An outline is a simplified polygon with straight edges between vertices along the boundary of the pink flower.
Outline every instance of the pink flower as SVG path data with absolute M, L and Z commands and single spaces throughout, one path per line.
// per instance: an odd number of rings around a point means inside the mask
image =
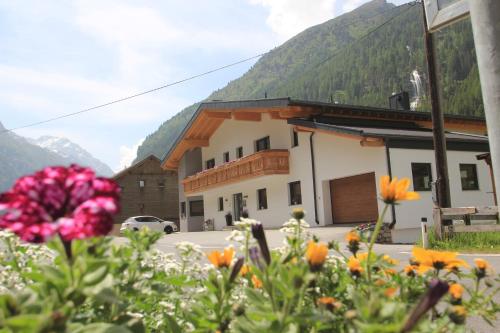
M 0 229 L 7 229 L 17 234 L 22 239 L 29 242 L 38 243 L 43 242 L 58 233 L 65 241 L 105 235 L 112 229 L 113 217 L 119 210 L 119 188 L 112 180 L 96 177 L 92 170 L 75 165 L 69 167 L 48 167 L 31 175 L 19 178 L 10 191 L 0 194 L 0 211 L 4 210 L 8 211 L 4 215 L 0 215 Z

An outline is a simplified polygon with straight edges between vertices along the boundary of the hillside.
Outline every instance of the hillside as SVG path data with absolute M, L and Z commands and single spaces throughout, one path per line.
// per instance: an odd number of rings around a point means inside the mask
M 64 158 L 52 152 L 30 143 L 24 138 L 12 133 L 1 134 L 0 145 L 0 192 L 7 190 L 13 184 L 14 180 L 21 176 L 32 172 L 48 165 L 57 165 L 66 164 L 67 162 Z M 0 122 L 0 133 L 5 129 Z
M 402 89 L 409 91 L 416 109 L 428 111 L 429 107 L 425 92 L 427 84 L 423 40 L 422 10 L 420 5 L 398 7 L 383 0 L 374 0 L 348 13 L 304 31 L 265 55 L 246 73 L 223 88 L 212 93 L 207 99 L 235 100 L 260 98 L 285 97 L 318 101 L 335 101 L 349 104 L 386 107 L 391 94 Z M 439 71 L 444 99 L 442 103 L 444 111 L 451 114 L 482 115 L 482 103 L 471 29 L 466 21 L 440 32 L 437 36 Z M 198 104 L 188 107 L 161 125 L 157 131 L 148 136 L 138 150 L 137 161 L 152 153 L 161 158 L 189 120 Z M 390 19 L 390 21 L 365 38 L 355 41 Z
M 95 168 L 103 163 L 97 160 L 97 164 L 86 163 L 92 161 L 93 157 L 81 148 L 67 139 L 59 138 L 53 138 L 52 142 L 50 143 L 42 138 L 40 141 L 28 139 L 13 133 L 2 133 L 0 137 L 0 193 L 8 189 L 18 177 L 28 174 L 47 166 L 52 165 L 68 165 L 72 163 L 77 163 Z M 54 151 L 56 142 L 61 143 L 68 146 L 60 148 L 61 154 Z M 82 160 L 75 157 L 78 151 L 90 159 Z M 95 170 L 100 174 L 105 175 L 102 171 L 109 175 L 113 174 L 106 171 L 110 167 L 105 166 L 103 170 Z M 0 122 L 0 133 L 5 129 Z M 45 148 L 37 144 L 44 142 Z M 70 150 L 76 146 L 81 150 Z

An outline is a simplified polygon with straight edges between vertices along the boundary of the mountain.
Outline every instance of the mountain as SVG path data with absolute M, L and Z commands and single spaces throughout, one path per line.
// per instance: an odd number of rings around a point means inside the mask
M 423 26 L 421 4 L 396 6 L 383 0 L 373 0 L 350 12 L 319 25 L 309 28 L 263 56 L 249 71 L 223 88 L 212 93 L 206 100 L 233 100 L 284 97 L 299 99 L 381 107 L 388 107 L 388 98 L 392 93 L 402 90 L 408 90 L 412 97 L 412 106 L 421 111 L 430 110 L 427 92 L 426 65 L 423 40 Z M 440 31 L 435 36 L 437 50 L 438 74 L 443 98 L 441 102 L 444 113 L 483 116 L 483 109 L 471 27 L 467 20 Z M 186 108 L 164 123 L 153 133 L 148 136 L 139 148 L 136 161 L 152 153 L 161 158 L 180 133 L 197 108 L 199 102 Z
M 42 140 L 38 143 L 45 143 L 45 148 L 32 142 L 37 140 L 27 139 L 13 133 L 2 133 L 5 129 L 0 122 L 0 193 L 10 188 L 16 179 L 22 176 L 33 172 L 49 165 L 68 165 L 75 162 L 83 165 L 87 165 L 96 169 L 97 173 L 104 175 L 112 175 L 111 169 L 91 156 L 87 152 L 77 145 L 66 139 Z
M 67 161 L 62 157 L 52 152 L 31 143 L 26 139 L 13 133 L 1 133 L 5 129 L 0 122 L 0 192 L 7 190 L 13 184 L 14 180 L 19 177 L 49 165 L 58 165 L 67 164 Z
M 99 175 L 104 176 L 112 176 L 114 173 L 110 167 L 93 156 L 80 146 L 65 138 L 50 136 L 41 136 L 40 138 L 30 141 L 33 143 L 41 147 L 51 151 L 61 156 L 65 159 L 77 164 L 90 167 Z

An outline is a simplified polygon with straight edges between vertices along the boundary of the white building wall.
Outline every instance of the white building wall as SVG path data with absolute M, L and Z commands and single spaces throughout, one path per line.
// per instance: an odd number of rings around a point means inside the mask
M 480 152 L 447 151 L 451 199 L 451 205 L 455 207 L 470 206 L 485 206 L 494 204 L 492 190 L 492 185 L 487 165 L 482 161 L 478 161 L 476 157 Z M 432 215 L 433 204 L 431 191 L 419 191 L 421 199 L 417 201 L 405 202 L 396 206 L 396 212 L 397 222 L 393 238 L 397 242 L 414 242 L 418 239 L 420 231 L 420 224 L 422 217 L 426 218 L 430 226 L 433 222 Z M 392 172 L 393 176 L 402 177 L 408 177 L 412 179 L 411 163 L 431 163 L 432 166 L 433 180 L 436 180 L 434 150 L 406 149 L 397 149 L 390 149 L 391 162 Z M 473 164 L 477 165 L 477 170 L 479 185 L 479 190 L 473 191 L 462 191 L 459 167 L 460 163 Z
M 207 159 L 214 158 L 217 166 L 223 163 L 223 153 L 229 151 L 231 160 L 236 159 L 236 148 L 242 146 L 244 156 L 250 155 L 255 152 L 254 144 L 257 139 L 269 136 L 271 149 L 288 149 L 290 153 L 289 162 L 290 171 L 289 175 L 273 175 L 255 178 L 250 180 L 224 186 L 220 186 L 203 192 L 205 204 L 205 219 L 214 219 L 216 229 L 220 230 L 226 225 L 225 215 L 228 211 L 233 214 L 233 194 L 242 193 L 246 202 L 245 208 L 249 213 L 250 217 L 262 221 L 267 228 L 278 228 L 290 217 L 290 213 L 293 208 L 300 207 L 304 208 L 308 214 L 308 219 L 311 225 L 315 224 L 314 217 L 313 191 L 309 142 L 309 133 L 298 133 L 300 144 L 296 147 L 292 147 L 292 127 L 282 120 L 273 120 L 265 113 L 261 122 L 232 120 L 228 120 L 223 123 L 210 139 L 210 146 L 202 148 L 203 168 Z M 301 181 L 302 205 L 289 206 L 289 197 L 288 182 Z M 267 192 L 268 210 L 257 210 L 257 189 L 266 188 Z M 218 197 L 224 197 L 224 211 L 218 211 Z
M 206 167 L 205 162 L 210 159 L 214 158 L 216 166 L 223 164 L 223 152 L 229 152 L 230 160 L 236 159 L 236 148 L 242 146 L 243 148 L 243 155 L 245 156 L 255 153 L 254 145 L 256 140 L 269 136 L 271 149 L 289 149 L 291 137 L 290 128 L 286 121 L 270 119 L 269 115 L 263 113 L 261 122 L 253 121 L 246 121 L 230 119 L 224 121 L 210 139 L 208 147 L 202 147 L 203 170 Z
M 332 224 L 332 219 L 330 189 L 329 180 L 374 172 L 377 182 L 377 193 L 379 193 L 378 182 L 381 176 L 388 174 L 385 151 L 385 147 L 362 147 L 359 140 L 341 137 L 319 132 L 313 136 L 313 144 L 315 152 L 317 186 L 318 214 L 322 225 L 327 225 Z M 386 216 L 386 222 L 392 221 L 390 212 Z M 381 212 L 384 204 L 379 201 L 379 212 Z

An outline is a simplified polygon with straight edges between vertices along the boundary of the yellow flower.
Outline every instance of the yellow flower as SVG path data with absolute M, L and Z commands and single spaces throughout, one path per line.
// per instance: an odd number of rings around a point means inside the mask
M 218 251 L 213 251 L 207 255 L 208 259 L 214 266 L 218 268 L 225 267 L 229 267 L 231 264 L 233 257 L 234 253 L 234 249 L 232 248 L 225 248 L 223 253 L 222 253 Z
M 313 271 L 320 269 L 324 263 L 328 254 L 328 246 L 324 243 L 317 243 L 311 240 L 308 244 L 306 252 L 306 257 L 310 266 Z
M 420 197 L 417 192 L 409 192 L 408 189 L 410 185 L 410 181 L 407 177 L 400 180 L 395 177 L 391 180 L 389 176 L 382 176 L 380 180 L 380 194 L 384 202 L 388 204 L 396 203 L 400 201 L 409 200 L 418 200 Z
M 333 305 L 336 301 L 336 299 L 332 297 L 320 297 L 317 301 L 318 304 L 329 305 Z
M 463 260 L 457 258 L 458 253 L 456 252 L 428 250 L 422 248 L 414 247 L 412 252 L 415 260 L 418 262 L 418 272 L 423 273 L 433 268 L 438 270 L 445 269 L 454 270 L 460 267 L 468 267 L 468 264 Z
M 450 295 L 455 299 L 461 299 L 462 297 L 463 292 L 463 288 L 460 284 L 456 283 L 452 284 L 451 284 L 448 291 L 449 291 Z
M 405 265 L 404 272 L 409 276 L 415 276 L 415 272 L 418 268 L 418 266 L 412 265 L 407 265 L 406 267 Z
M 357 254 L 356 258 L 360 261 L 365 261 L 368 257 L 368 253 L 366 252 L 362 253 Z M 373 257 L 372 255 L 372 259 L 373 261 Z
M 383 258 L 384 261 L 391 265 L 396 265 L 400 262 L 397 260 L 392 258 L 388 255 L 384 255 Z
M 475 258 L 474 261 L 476 265 L 477 268 L 481 270 L 489 270 L 491 267 L 489 263 L 485 260 L 481 258 Z
M 349 270 L 352 275 L 360 275 L 363 270 L 363 269 L 360 262 L 361 260 L 353 256 L 351 256 L 348 261 L 347 265 Z
M 320 306 L 324 307 L 330 311 L 332 311 L 341 307 L 341 303 L 336 300 L 335 298 L 331 297 L 320 297 L 317 301 L 318 306 Z
M 240 272 L 241 275 L 244 276 L 251 272 L 251 267 L 249 265 L 245 264 L 244 264 L 241 269 Z
M 390 275 L 396 275 L 396 273 L 397 273 L 395 269 L 389 268 L 387 269 L 385 269 L 384 272 L 385 274 Z
M 259 289 L 262 288 L 263 283 L 262 282 L 256 275 L 253 275 L 251 279 L 252 283 L 254 287 L 255 288 Z
M 456 324 L 464 324 L 467 314 L 467 312 L 464 306 L 460 305 L 456 305 L 451 308 L 451 309 L 449 313 L 449 316 L 452 321 Z
M 489 263 L 485 260 L 481 258 L 476 258 L 474 260 L 476 267 L 474 270 L 474 272 L 479 279 L 483 278 L 487 275 L 487 271 L 491 270 L 491 267 Z
M 360 242 L 360 240 L 361 240 L 359 235 L 356 231 L 352 230 L 347 234 L 345 238 L 348 243 L 353 243 Z
M 387 297 L 392 297 L 394 296 L 398 289 L 394 287 L 389 287 L 384 290 L 384 295 Z

